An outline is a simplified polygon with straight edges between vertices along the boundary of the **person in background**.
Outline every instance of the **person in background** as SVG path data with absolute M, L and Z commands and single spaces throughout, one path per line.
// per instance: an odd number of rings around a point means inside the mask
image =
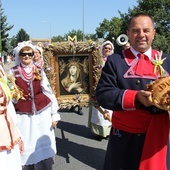
M 10 64 L 12 59 L 12 55 L 10 54 L 8 54 L 7 57 L 7 64 L 9 65 Z
M 96 136 L 95 138 L 100 141 L 103 139 L 107 139 L 110 133 L 111 126 L 111 122 L 110 121 L 105 119 L 103 115 L 100 111 L 95 108 L 97 107 L 91 106 L 93 107 L 89 109 L 89 126 L 91 130 Z M 109 41 L 107 39 L 102 45 L 101 51 L 102 55 L 103 63 L 102 67 L 104 66 L 106 61 L 107 61 L 108 56 L 109 56 L 113 53 L 114 49 L 114 48 L 113 44 Z M 110 118 L 111 118 L 113 110 L 107 110 L 108 113 Z M 102 110 L 106 112 L 106 109 L 102 108 Z
M 1 65 L 0 68 L 0 135 L 1 133 L 0 142 L 0 165 L 2 170 L 9 170 L 13 169 L 20 170 L 22 169 L 21 160 L 20 154 L 22 154 L 24 147 L 21 134 L 17 126 L 16 112 L 13 105 L 11 101 L 12 98 L 10 90 L 7 84 L 7 78 L 5 74 L 4 70 Z
M 12 74 L 15 78 L 16 85 L 20 88 L 23 94 L 23 98 L 18 98 L 17 93 L 14 102 L 14 106 L 17 113 L 18 125 L 20 130 L 23 135 L 23 140 L 25 149 L 21 156 L 23 170 L 52 170 L 52 166 L 54 163 L 54 157 L 56 153 L 56 146 L 54 130 L 57 124 L 60 119 L 60 115 L 58 113 L 58 103 L 55 96 L 52 91 L 47 78 L 43 70 L 39 68 L 33 64 L 33 59 L 35 47 L 29 41 L 25 41 L 17 44 L 19 45 L 14 49 L 15 59 L 15 66 L 10 69 L 10 74 Z
M 35 48 L 34 52 L 34 56 L 33 60 L 35 65 L 39 68 L 43 68 L 44 63 L 43 58 L 43 48 L 36 45 Z
M 111 55 L 107 60 L 103 68 L 101 76 L 96 89 L 96 99 L 101 106 L 107 109 L 113 110 L 114 114 L 112 116 L 112 126 L 105 158 L 104 170 L 122 169 L 131 170 L 166 170 L 167 168 L 166 160 L 169 131 L 169 117 L 168 112 L 157 108 L 147 99 L 151 94 L 151 92 L 145 90 L 147 84 L 162 76 L 169 76 L 170 72 L 170 55 L 162 53 L 152 48 L 152 42 L 156 32 L 154 26 L 154 21 L 152 17 L 144 13 L 137 13 L 129 19 L 127 33 L 131 46 L 130 48 Z M 163 61 L 159 68 L 153 63 L 158 62 L 158 58 Z
M 124 50 L 130 48 L 130 43 L 128 41 L 123 47 Z

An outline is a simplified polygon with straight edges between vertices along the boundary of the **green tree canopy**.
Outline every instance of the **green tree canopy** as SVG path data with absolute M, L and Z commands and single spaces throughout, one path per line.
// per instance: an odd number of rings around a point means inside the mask
M 5 53 L 8 51 L 8 38 L 9 36 L 8 31 L 12 29 L 13 28 L 13 24 L 12 26 L 8 26 L 7 20 L 7 16 L 4 15 L 4 9 L 2 7 L 1 0 L 0 2 L 0 52 Z
M 17 34 L 16 37 L 16 42 L 18 43 L 23 41 L 27 41 L 31 38 L 30 37 L 26 32 L 25 30 L 21 28 Z

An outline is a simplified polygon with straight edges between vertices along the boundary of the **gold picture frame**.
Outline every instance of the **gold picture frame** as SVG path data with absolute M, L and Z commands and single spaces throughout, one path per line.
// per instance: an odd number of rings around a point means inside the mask
M 68 41 L 66 42 L 58 42 L 51 45 L 45 48 L 43 53 L 44 59 L 44 67 L 51 86 L 55 94 L 59 104 L 59 108 L 62 109 L 68 108 L 69 109 L 73 106 L 88 107 L 91 100 L 94 96 L 95 89 L 97 85 L 101 73 L 102 59 L 100 51 L 100 45 L 91 41 L 87 42 L 78 42 Z M 71 71 L 71 67 L 77 71 L 76 76 L 69 78 L 69 72 Z M 72 69 L 72 73 L 74 72 Z

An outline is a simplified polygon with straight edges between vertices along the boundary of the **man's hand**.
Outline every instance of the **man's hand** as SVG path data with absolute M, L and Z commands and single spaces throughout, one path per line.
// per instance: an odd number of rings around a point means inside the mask
M 110 121 L 111 123 L 111 118 L 110 114 L 108 110 L 104 110 L 103 115 L 104 119 Z
M 151 94 L 151 92 L 142 90 L 140 90 L 137 94 L 135 99 L 136 103 L 138 103 L 142 104 L 147 107 L 151 106 L 154 104 L 150 102 L 148 98 Z

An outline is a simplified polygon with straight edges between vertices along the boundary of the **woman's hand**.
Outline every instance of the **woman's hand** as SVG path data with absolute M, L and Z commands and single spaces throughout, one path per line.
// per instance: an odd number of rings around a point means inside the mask
M 21 139 L 18 143 L 21 155 L 24 151 L 24 144 L 22 140 Z
M 73 83 L 69 86 L 68 91 L 69 93 L 72 89 L 76 89 L 79 93 L 84 90 L 81 88 L 81 83 L 79 82 L 75 82 L 77 83 Z
M 53 122 L 52 123 L 53 130 L 54 128 L 55 130 L 58 123 L 58 121 L 55 121 Z

